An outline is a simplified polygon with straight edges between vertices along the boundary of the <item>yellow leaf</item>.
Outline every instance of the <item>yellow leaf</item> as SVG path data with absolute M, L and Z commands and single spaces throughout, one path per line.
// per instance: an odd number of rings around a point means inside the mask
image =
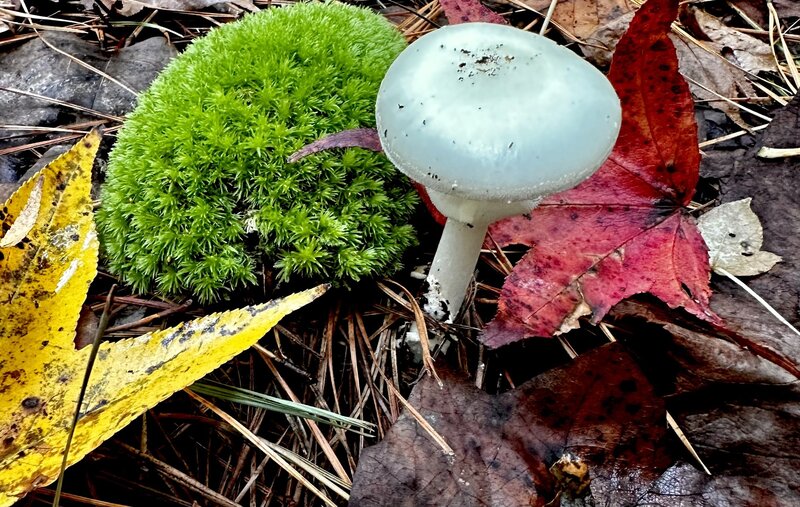
M 36 185 L 41 181 L 42 206 L 31 229 L 17 246 L 0 248 L 0 428 L 0 506 L 9 506 L 33 488 L 56 480 L 90 351 L 90 347 L 75 351 L 73 340 L 80 309 L 96 269 L 98 247 L 92 219 L 90 198 L 91 166 L 101 137 L 93 132 L 20 188 L 8 201 L 3 211 L 4 231 L 19 217 Z M 69 464 L 73 464 L 150 407 L 209 372 L 256 342 L 264 333 L 288 313 L 314 300 L 327 289 L 324 285 L 276 301 L 209 316 L 167 330 L 100 346 L 70 450 Z
M 0 215 L 3 230 L 7 232 L 24 212 L 32 193 L 41 181 L 41 209 L 36 214 L 36 220 L 25 236 L 14 246 L 0 248 L 0 337 L 8 343 L 9 339 L 29 337 L 46 341 L 56 347 L 71 347 L 80 308 L 90 284 L 96 273 L 98 246 L 93 222 L 90 196 L 92 163 L 100 142 L 100 134 L 92 132 L 71 149 L 49 164 L 19 188 L 7 201 Z M 15 379 L 16 383 L 24 383 L 37 372 L 43 363 L 32 357 L 29 367 Z M 6 366 L 0 366 L 0 370 L 10 372 Z
M 21 242 L 30 231 L 37 220 L 41 202 L 44 177 L 38 176 L 36 183 L 30 194 L 26 204 L 16 219 L 0 240 L 0 248 L 4 247 L 15 246 Z

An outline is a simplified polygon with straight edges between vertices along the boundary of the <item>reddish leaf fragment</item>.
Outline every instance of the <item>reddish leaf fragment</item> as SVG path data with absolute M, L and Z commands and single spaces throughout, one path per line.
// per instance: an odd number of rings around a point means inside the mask
M 412 181 L 413 186 L 417 191 L 424 204 L 434 220 L 440 225 L 444 226 L 447 220 L 447 219 L 435 206 L 432 202 L 425 188 L 422 184 Z
M 382 152 L 382 148 L 377 131 L 373 128 L 357 128 L 339 132 L 325 136 L 305 146 L 288 157 L 288 163 L 294 163 L 309 155 L 331 149 L 339 148 L 358 147 L 377 152 Z
M 288 163 L 295 163 L 307 156 L 330 149 L 356 147 L 378 152 L 383 152 L 377 131 L 373 128 L 358 128 L 334 133 L 321 138 L 305 146 L 291 155 L 287 158 Z M 436 208 L 431 201 L 425 188 L 417 182 L 411 182 L 436 222 L 442 225 L 446 222 L 446 218 Z
M 634 505 L 606 501 L 608 496 L 619 499 L 621 494 L 634 498 L 672 462 L 665 444 L 664 407 L 637 366 L 617 343 L 583 355 L 566 367 L 550 371 L 508 393 L 491 396 L 466 383 L 451 379 L 441 388 L 429 378 L 416 386 L 409 400 L 455 451 L 454 457 L 445 456 L 407 412 L 395 424 L 382 442 L 363 451 L 355 474 L 350 505 L 354 507 L 444 505 L 465 507 L 478 506 L 532 506 L 559 505 L 552 502 L 561 491 L 572 489 L 576 496 L 589 496 L 577 505 L 619 505 Z M 577 474 L 561 473 L 552 465 L 569 453 L 580 466 L 571 467 Z
M 458 24 L 466 22 L 481 22 L 501 24 L 507 24 L 507 21 L 502 17 L 481 4 L 479 0 L 440 0 L 440 4 L 450 24 Z
M 691 199 L 698 177 L 699 155 L 693 104 L 686 82 L 680 77 L 675 51 L 666 34 L 677 12 L 677 0 L 651 0 L 641 9 L 617 47 L 609 77 L 622 101 L 623 121 L 619 139 L 609 159 L 595 175 L 576 188 L 548 198 L 528 216 L 513 217 L 496 223 L 489 232 L 501 247 L 519 243 L 533 248 L 522 258 L 504 284 L 496 317 L 487 327 L 482 340 L 493 348 L 530 336 L 548 336 L 576 327 L 578 317 L 592 314 L 592 322 L 598 322 L 615 303 L 634 294 L 650 292 L 672 307 L 681 307 L 704 320 L 719 322 L 708 306 L 710 273 L 706 248 L 692 218 L 685 214 L 683 208 Z

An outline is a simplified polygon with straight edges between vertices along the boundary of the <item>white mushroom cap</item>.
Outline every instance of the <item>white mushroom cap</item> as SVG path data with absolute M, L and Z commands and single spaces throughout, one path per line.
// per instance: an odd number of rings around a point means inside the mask
M 621 124 L 621 110 L 619 100 L 612 86 L 603 74 L 572 52 L 541 36 L 503 25 L 480 23 L 465 23 L 436 30 L 413 43 L 394 61 L 381 84 L 376 106 L 376 120 L 382 146 L 389 159 L 407 176 L 436 191 L 473 200 L 525 200 L 571 188 L 597 170 L 611 152 Z

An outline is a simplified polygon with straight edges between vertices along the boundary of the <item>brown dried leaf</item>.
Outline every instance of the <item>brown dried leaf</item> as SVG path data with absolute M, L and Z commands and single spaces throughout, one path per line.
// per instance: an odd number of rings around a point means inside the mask
M 800 393 L 795 376 L 767 360 L 720 337 L 719 333 L 697 330 L 697 324 L 644 301 L 628 301 L 614 308 L 614 318 L 628 317 L 619 323 L 621 328 L 637 329 L 632 338 L 625 341 L 627 345 L 633 347 L 640 366 L 669 399 L 669 409 L 714 477 L 710 477 L 684 465 L 677 465 L 669 469 L 651 488 L 638 505 L 680 506 L 772 506 L 800 504 L 800 457 L 798 439 L 800 432 L 800 414 L 796 408 Z
M 709 40 L 700 40 L 699 44 L 672 33 L 670 37 L 676 48 L 681 74 L 703 86 L 689 82 L 693 96 L 701 101 L 706 101 L 724 112 L 738 125 L 749 128 L 737 107 L 703 88 L 707 88 L 725 97 L 732 98 L 755 96 L 756 92 L 749 80 L 747 72 L 776 71 L 777 67 L 768 44 L 726 26 L 718 19 L 698 9 L 684 10 L 682 21 L 692 26 L 694 34 Z M 581 50 L 588 59 L 601 66 L 608 66 L 617 43 L 627 29 L 633 14 L 629 12 L 604 25 L 600 25 L 593 33 L 586 37 L 587 44 L 581 46 Z
M 626 32 L 636 12 L 629 12 L 619 17 L 604 25 L 599 26 L 595 31 L 586 38 L 586 44 L 580 46 L 581 51 L 587 58 L 598 66 L 607 67 L 611 63 L 613 52 L 622 35 Z
M 629 0 L 562 0 L 557 3 L 552 19 L 556 24 L 580 40 L 585 40 L 600 27 L 607 25 L 616 19 L 636 9 L 639 5 Z M 519 0 L 525 5 L 544 14 L 550 5 L 551 0 Z
M 689 81 L 691 92 L 698 100 L 707 101 L 716 108 L 724 112 L 739 126 L 750 128 L 742 118 L 737 107 L 705 89 L 709 89 L 724 97 L 732 98 L 755 95 L 755 91 L 749 81 L 745 72 L 728 63 L 719 55 L 706 50 L 692 42 L 688 42 L 681 37 L 671 33 L 670 37 L 674 44 L 678 55 L 680 72 L 686 77 L 704 86 L 704 88 Z M 710 43 L 706 43 L 709 50 L 713 50 Z
M 686 11 L 691 18 L 682 17 L 683 22 L 691 22 L 696 34 L 704 36 L 710 42 L 712 47 L 721 55 L 729 55 L 731 61 L 747 72 L 756 73 L 763 71 L 770 71 L 777 72 L 778 68 L 771 50 L 769 44 L 725 25 L 721 20 L 697 8 L 691 8 Z
M 625 341 L 626 345 L 632 348 L 642 368 L 658 376 L 667 376 L 666 383 L 675 394 L 686 394 L 706 389 L 719 384 L 741 385 L 748 384 L 771 385 L 785 385 L 796 380 L 796 376 L 779 365 L 738 344 L 730 337 L 700 325 L 690 317 L 671 312 L 665 307 L 643 297 L 624 301 L 615 307 L 609 315 L 612 321 L 618 324 L 620 329 L 636 329 L 634 339 Z
M 791 488 L 791 484 L 784 482 L 781 478 L 768 475 L 760 477 L 754 474 L 740 475 L 715 475 L 710 477 L 687 463 L 678 463 L 665 472 L 662 476 L 649 487 L 645 494 L 635 499 L 635 503 L 625 505 L 648 507 L 685 507 L 769 506 L 795 505 L 799 498 Z M 614 502 L 607 505 L 621 505 Z
M 682 11 L 681 19 L 684 24 L 691 27 L 693 34 L 701 40 L 697 42 L 687 40 L 677 36 L 672 37 L 679 54 L 681 73 L 703 86 L 691 83 L 692 93 L 700 100 L 710 101 L 714 107 L 723 111 L 737 124 L 745 128 L 749 127 L 741 117 L 739 109 L 734 105 L 717 97 L 703 87 L 707 88 L 727 98 L 751 97 L 756 95 L 747 73 L 756 74 L 763 71 L 778 71 L 770 46 L 764 42 L 727 26 L 719 19 L 697 8 L 690 7 Z
M 377 131 L 373 128 L 355 128 L 330 134 L 308 144 L 289 156 L 287 160 L 288 163 L 294 163 L 310 155 L 323 151 L 337 148 L 358 147 L 377 152 L 381 152 L 382 148 Z
M 633 361 L 616 343 L 579 357 L 574 363 L 539 376 L 512 392 L 491 396 L 466 383 L 451 379 L 441 388 L 430 378 L 415 386 L 410 401 L 457 452 L 453 458 L 444 455 L 410 415 L 403 414 L 382 443 L 363 451 L 355 476 L 350 506 L 414 505 L 492 506 L 533 505 L 542 506 L 553 500 L 560 490 L 577 492 L 591 479 L 591 493 L 599 506 L 607 503 L 593 491 L 617 498 L 632 498 L 645 492 L 639 488 L 653 481 L 671 462 L 663 444 L 666 434 L 663 405 Z M 572 456 L 553 468 L 560 458 L 568 454 Z

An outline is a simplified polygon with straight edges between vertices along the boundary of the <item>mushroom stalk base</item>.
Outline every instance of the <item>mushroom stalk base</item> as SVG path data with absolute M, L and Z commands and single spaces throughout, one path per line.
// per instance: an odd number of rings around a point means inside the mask
M 448 218 L 427 279 L 429 285 L 424 306 L 425 311 L 439 321 L 453 322 L 460 310 L 468 286 L 475 268 L 488 227 L 488 223 L 468 224 Z

